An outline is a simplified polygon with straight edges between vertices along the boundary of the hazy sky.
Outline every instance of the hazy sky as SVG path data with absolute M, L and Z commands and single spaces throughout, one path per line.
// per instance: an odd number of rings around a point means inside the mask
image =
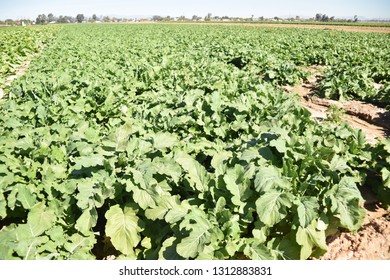
M 35 19 L 37 15 L 43 13 L 45 14 L 52 13 L 57 16 L 62 15 L 76 16 L 77 13 L 82 13 L 86 16 L 91 16 L 92 14 L 103 15 L 131 16 L 134 15 L 164 15 L 179 16 L 183 15 L 190 17 L 195 14 L 199 16 L 204 16 L 209 12 L 214 15 L 223 16 L 234 16 L 249 17 L 253 15 L 256 17 L 263 16 L 267 17 L 280 16 L 298 16 L 312 17 L 317 13 L 322 13 L 330 16 L 343 17 L 352 17 L 357 14 L 359 17 L 376 18 L 390 18 L 390 0 L 324 0 L 320 1 L 308 0 L 296 0 L 292 1 L 286 0 L 141 0 L 33 0 L 0 0 L 0 19 L 4 20 L 8 18 L 15 19 L 24 18 Z

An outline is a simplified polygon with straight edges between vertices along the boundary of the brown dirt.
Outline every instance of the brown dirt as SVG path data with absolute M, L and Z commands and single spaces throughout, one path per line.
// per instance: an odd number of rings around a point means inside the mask
M 303 83 L 293 87 L 289 86 L 283 86 L 282 88 L 289 93 L 296 93 L 300 95 L 302 105 L 311 112 L 313 118 L 323 120 L 327 118 L 327 113 L 330 106 L 335 106 L 344 111 L 344 114 L 341 119 L 346 122 L 354 128 L 361 129 L 366 136 L 367 141 L 370 143 L 375 143 L 377 138 L 384 138 L 390 134 L 390 112 L 382 108 L 366 103 L 358 101 L 351 101 L 343 102 L 321 98 L 315 96 L 318 84 L 318 80 L 321 78 L 322 74 L 326 67 L 320 66 L 314 66 L 304 69 L 312 72 L 308 79 L 308 80 Z M 380 87 L 382 85 L 376 85 L 376 87 Z
M 360 230 L 355 234 L 347 232 L 339 232 L 327 238 L 327 243 L 328 249 L 327 253 L 320 258 L 322 260 L 390 260 L 390 212 L 382 208 L 378 201 L 374 200 L 372 194 L 363 193 L 363 196 L 366 196 L 366 201 L 364 205 L 366 212 L 366 218 L 364 224 Z

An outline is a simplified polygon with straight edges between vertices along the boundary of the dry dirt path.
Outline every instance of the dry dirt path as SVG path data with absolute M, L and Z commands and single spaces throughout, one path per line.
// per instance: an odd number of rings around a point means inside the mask
M 382 108 L 366 103 L 358 101 L 353 101 L 341 102 L 333 100 L 321 98 L 315 96 L 318 81 L 321 77 L 324 67 L 318 66 L 313 66 L 305 70 L 311 71 L 311 74 L 307 81 L 294 87 L 288 86 L 281 87 L 288 93 L 298 93 L 301 97 L 301 103 L 307 110 L 311 112 L 313 118 L 322 120 L 327 118 L 329 107 L 334 106 L 344 111 L 342 119 L 354 128 L 362 130 L 365 135 L 368 142 L 374 144 L 378 138 L 384 138 L 390 135 L 390 112 Z

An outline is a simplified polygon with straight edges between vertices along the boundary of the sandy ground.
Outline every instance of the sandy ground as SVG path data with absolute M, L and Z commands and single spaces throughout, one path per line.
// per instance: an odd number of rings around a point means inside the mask
M 361 129 L 366 136 L 367 141 L 372 144 L 376 142 L 376 139 L 387 137 L 390 133 L 390 112 L 382 108 L 366 103 L 358 101 L 352 101 L 342 102 L 320 98 L 315 96 L 318 81 L 321 77 L 324 67 L 322 66 L 313 66 L 304 70 L 311 71 L 311 75 L 306 82 L 293 87 L 287 86 L 282 87 L 287 93 L 298 93 L 301 97 L 301 103 L 305 108 L 311 112 L 313 118 L 322 120 L 327 118 L 327 112 L 330 106 L 336 106 L 344 111 L 344 114 L 341 119 L 355 128 Z
M 328 252 L 320 258 L 323 260 L 390 260 L 390 212 L 382 208 L 378 201 L 368 199 L 366 194 L 366 202 L 364 206 L 366 210 L 366 218 L 363 226 L 356 234 L 345 232 L 339 232 L 332 236 L 328 237 L 327 241 L 328 247 Z

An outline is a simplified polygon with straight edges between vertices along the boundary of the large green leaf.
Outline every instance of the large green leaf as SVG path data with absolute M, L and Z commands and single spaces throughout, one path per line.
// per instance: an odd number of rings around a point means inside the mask
M 263 222 L 266 226 L 273 226 L 284 218 L 287 214 L 288 209 L 291 207 L 293 199 L 292 195 L 288 193 L 284 193 L 276 191 L 269 191 L 259 197 L 256 201 L 256 209 L 259 216 L 259 220 Z
M 265 167 L 260 167 L 256 175 L 255 179 L 254 184 L 256 191 L 260 192 L 260 193 L 264 192 L 268 192 L 270 190 L 275 188 L 280 189 L 286 189 L 290 187 L 290 183 L 285 179 L 281 177 L 280 170 L 274 166 L 269 166 Z
M 253 193 L 250 188 L 249 180 L 245 176 L 245 172 L 244 168 L 240 165 L 235 165 L 234 169 L 228 169 L 223 177 L 226 184 L 226 187 L 230 192 L 233 195 L 232 200 L 233 204 L 240 206 L 245 206 L 245 201 L 252 196 Z
M 184 152 L 179 151 L 181 152 L 176 153 L 175 158 L 175 159 L 188 174 L 189 180 L 190 178 L 190 184 L 194 186 L 197 191 L 203 192 L 207 191 L 209 187 L 208 184 L 210 180 L 210 177 L 206 169 L 198 162 L 189 155 Z
M 343 177 L 340 181 L 338 185 L 335 185 L 332 189 L 327 192 L 327 196 L 329 197 L 331 205 L 330 206 L 330 210 L 340 219 L 340 223 L 342 227 L 346 228 L 352 231 L 358 230 L 361 226 L 364 220 L 365 214 L 365 210 L 358 203 L 363 200 L 359 191 L 352 177 Z
M 331 209 L 334 214 L 340 219 L 341 226 L 351 231 L 357 231 L 362 225 L 364 221 L 364 218 L 366 214 L 364 209 L 360 206 L 357 200 L 344 200 L 343 198 L 335 197 L 331 197 L 332 204 Z
M 125 206 L 123 211 L 119 205 L 114 205 L 106 212 L 105 216 L 107 220 L 106 229 L 106 235 L 111 238 L 112 243 L 116 249 L 127 255 L 131 253 L 141 240 L 140 232 L 143 230 L 142 223 L 139 219 L 136 214 L 137 212 L 133 208 L 129 206 Z
M 204 246 L 210 241 L 211 233 L 210 234 L 211 225 L 206 215 L 201 209 L 193 208 L 191 212 L 188 214 L 180 225 L 180 228 L 190 232 L 188 236 L 183 238 L 177 245 L 176 249 L 178 254 L 185 258 L 195 258 L 199 253 L 203 251 Z
M 27 223 L 28 229 L 30 234 L 35 237 L 40 235 L 48 229 L 53 226 L 54 222 L 58 219 L 57 218 L 53 210 L 47 208 L 43 202 L 41 202 L 32 207 L 31 210 L 28 215 L 27 219 Z
M 162 158 L 158 157 L 153 160 L 153 164 L 158 174 L 166 175 L 168 176 L 177 184 L 180 178 L 182 171 L 179 164 L 176 163 L 173 159 L 169 158 Z
M 271 252 L 264 244 L 260 243 L 255 240 L 247 240 L 246 245 L 244 249 L 244 254 L 248 257 L 253 260 L 271 260 L 275 259 L 275 257 Z
M 300 226 L 304 228 L 308 226 L 308 225 L 312 223 L 312 221 L 318 218 L 319 212 L 319 208 L 318 199 L 315 197 L 301 197 L 297 203 L 297 213 L 299 221 Z
M 80 260 L 84 260 L 93 259 L 93 254 L 92 256 L 91 251 L 93 247 L 95 242 L 95 238 L 93 234 L 90 234 L 86 236 L 76 233 L 69 237 L 64 246 L 65 250 L 69 253 L 66 256 L 67 259 Z
M 92 207 L 94 208 L 84 210 L 82 214 L 78 219 L 76 223 L 75 228 L 85 235 L 87 235 L 91 232 L 91 228 L 95 226 L 97 222 L 98 216 L 96 209 L 96 208 Z
M 179 143 L 178 139 L 176 135 L 164 132 L 159 132 L 153 136 L 153 145 L 156 149 L 160 149 L 171 148 L 173 147 Z
M 327 249 L 325 237 L 325 231 L 321 231 L 317 230 L 315 226 L 316 222 L 314 220 L 310 225 L 305 228 L 299 226 L 296 233 L 296 240 L 299 245 L 301 245 L 300 259 L 304 260 L 310 257 L 315 249 L 318 249 L 326 252 Z
M 103 164 L 104 162 L 104 158 L 102 155 L 98 154 L 91 154 L 93 155 L 85 156 L 81 156 L 74 159 L 75 165 L 73 168 L 76 170 L 80 169 L 83 167 L 87 168 L 88 167 L 98 166 Z
M 21 202 L 24 209 L 31 209 L 35 204 L 37 201 L 36 197 L 34 195 L 31 190 L 32 187 L 29 185 L 25 185 L 19 184 L 16 186 L 18 189 L 17 200 Z

